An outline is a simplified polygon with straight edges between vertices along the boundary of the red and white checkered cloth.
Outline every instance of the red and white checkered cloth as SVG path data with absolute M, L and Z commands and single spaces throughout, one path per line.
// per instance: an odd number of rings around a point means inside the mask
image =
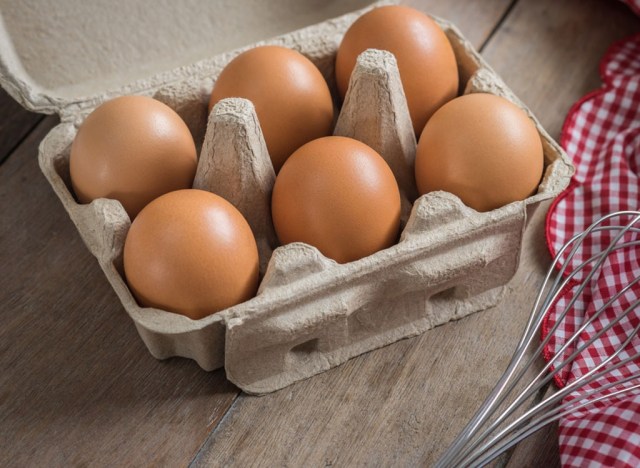
M 612 45 L 601 63 L 602 88 L 586 96 L 574 105 L 566 119 L 560 142 L 573 161 L 577 171 L 570 186 L 552 205 L 547 218 L 547 241 L 551 254 L 555 256 L 565 242 L 586 229 L 590 224 L 608 213 L 621 210 L 640 210 L 640 34 Z M 593 403 L 562 419 L 558 429 L 562 466 L 617 466 L 640 467 L 640 387 L 628 392 Z M 634 329 L 640 325 L 640 283 L 637 282 L 602 312 L 580 335 L 576 343 L 570 345 L 562 357 L 566 357 L 605 327 L 616 316 L 629 309 L 628 315 L 579 354 L 570 366 L 563 367 L 555 382 L 560 386 L 568 385 L 608 357 L 631 335 L 630 343 L 607 366 L 611 367 L 630 357 L 629 362 L 568 395 L 565 401 L 578 401 L 579 396 L 594 391 L 590 399 L 640 384 L 640 335 Z M 545 357 L 559 363 L 553 356 L 574 332 L 618 291 L 640 276 L 640 246 L 632 246 L 612 253 L 571 307 L 569 302 L 576 294 L 577 285 L 584 281 L 591 269 L 579 270 L 574 281 L 563 293 L 547 316 L 543 325 L 543 337 L 552 332 L 552 337 L 545 349 Z M 616 234 L 613 230 L 591 235 L 577 254 L 569 260 L 564 254 L 561 264 L 568 263 L 568 272 L 575 271 L 580 264 L 595 254 L 603 252 Z M 602 390 L 604 386 L 633 376 L 631 381 Z M 640 240 L 638 231 L 625 235 L 624 241 Z M 614 218 L 607 225 L 626 223 L 630 218 Z M 631 8 L 640 13 L 640 0 L 634 0 Z M 567 307 L 570 311 L 564 318 L 560 315 Z

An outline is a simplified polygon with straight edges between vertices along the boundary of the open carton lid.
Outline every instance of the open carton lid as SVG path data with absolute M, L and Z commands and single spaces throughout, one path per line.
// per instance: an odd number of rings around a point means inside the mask
M 20 1 L 0 0 L 0 83 L 7 92 L 27 109 L 42 113 L 69 114 L 71 109 L 93 107 L 106 97 L 144 91 L 186 77 L 181 68 L 225 52 L 344 14 L 370 4 L 372 0 L 281 0 L 265 2 L 259 0 L 219 1 L 194 0 L 175 2 L 168 0 L 117 0 L 106 2 L 31 0 Z

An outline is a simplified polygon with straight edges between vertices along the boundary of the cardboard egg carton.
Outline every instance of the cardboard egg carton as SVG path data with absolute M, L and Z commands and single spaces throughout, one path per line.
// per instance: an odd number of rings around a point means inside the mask
M 73 100 L 55 108 L 63 119 L 40 144 L 39 165 L 113 287 L 152 355 L 159 359 L 181 356 L 193 359 L 206 371 L 225 366 L 227 377 L 246 392 L 258 394 L 274 391 L 340 364 L 360 354 L 497 304 L 504 286 L 517 270 L 524 229 L 532 211 L 552 198 L 568 184 L 572 169 L 565 154 L 455 27 L 447 21 L 436 19 L 452 44 L 457 60 L 464 93 L 488 92 L 508 98 L 525 109 L 535 123 L 542 139 L 545 159 L 544 177 L 535 196 L 484 214 L 464 206 L 456 196 L 439 191 L 417 198 L 413 171 L 416 143 L 395 59 L 389 52 L 371 50 L 360 55 L 333 134 L 353 137 L 371 146 L 386 159 L 398 181 L 402 197 L 402 232 L 398 244 L 355 262 L 340 264 L 323 256 L 316 248 L 299 242 L 280 247 L 270 217 L 270 197 L 275 175 L 252 103 L 236 98 L 220 101 L 207 118 L 207 102 L 216 76 L 233 57 L 255 44 L 80 100 Z M 100 198 L 85 206 L 77 203 L 70 188 L 69 153 L 78 127 L 90 111 L 108 98 L 131 93 L 150 95 L 175 109 L 188 125 L 201 152 L 194 187 L 212 191 L 230 200 L 243 214 L 254 231 L 259 249 L 262 279 L 256 298 L 196 321 L 174 313 L 138 306 L 124 280 L 122 252 L 130 221 L 120 202 Z M 300 51 L 318 66 L 336 97 L 333 66 L 336 50 L 345 31 L 364 9 L 257 44 L 277 44 Z M 3 85 L 29 107 L 29 86 L 19 82 L 5 51 L 0 50 Z

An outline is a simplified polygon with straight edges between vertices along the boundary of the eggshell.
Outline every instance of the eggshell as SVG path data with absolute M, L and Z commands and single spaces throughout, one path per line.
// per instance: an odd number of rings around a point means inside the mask
M 250 100 L 254 105 L 271 159 L 275 170 L 279 171 L 287 158 L 302 145 L 314 139 L 331 134 L 333 121 L 333 101 L 327 84 L 320 72 L 311 61 L 296 51 L 284 47 L 274 46 L 264 46 L 251 49 L 239 55 L 226 66 L 214 84 L 209 105 L 209 111 L 221 99 L 232 97 L 240 97 Z
M 112 198 L 120 201 L 132 220 L 145 205 L 162 194 L 175 190 L 191 187 L 196 172 L 197 154 L 192 135 L 183 120 L 168 106 L 154 99 L 142 96 L 123 96 L 104 103 L 90 114 L 79 129 L 71 147 L 70 172 L 73 189 L 80 203 L 88 203 L 97 198 Z
M 442 105 L 457 95 L 459 82 L 456 60 L 453 50 L 445 34 L 435 22 L 426 15 L 409 7 L 399 6 L 384 6 L 370 11 L 355 21 L 346 33 L 337 52 L 335 69 L 338 88 L 343 100 L 346 94 L 351 74 L 355 66 L 358 55 L 368 49 L 377 49 L 392 52 L 396 58 L 415 133 L 419 135 L 430 116 Z
M 298 149 L 287 161 L 276 179 L 272 199 L 273 220 L 277 235 L 282 243 L 304 242 L 318 248 L 324 255 L 341 263 L 357 260 L 394 244 L 398 235 L 400 219 L 400 196 L 397 183 L 390 168 L 381 156 L 368 146 L 350 138 L 334 136 L 315 140 Z
M 544 161 L 542 143 L 535 126 L 522 109 L 505 99 L 491 94 L 477 93 L 456 98 L 438 110 L 428 122 L 420 138 L 417 149 L 415 167 L 417 187 L 421 194 L 439 190 L 448 191 L 458 196 L 466 205 L 479 211 L 489 211 L 518 200 L 522 200 L 533 194 L 541 180 Z
M 198 319 L 247 300 L 255 295 L 258 284 L 258 252 L 254 236 L 245 219 L 229 202 L 214 194 L 200 190 L 191 189 L 172 192 L 158 198 L 145 207 L 133 222 L 127 235 L 124 247 L 124 267 L 127 283 L 140 305 L 162 309 L 185 315 L 193 319 Z

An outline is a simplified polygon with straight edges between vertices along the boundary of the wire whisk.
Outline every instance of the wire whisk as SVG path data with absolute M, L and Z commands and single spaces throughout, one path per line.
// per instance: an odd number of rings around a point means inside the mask
M 584 317 L 583 321 L 530 381 L 525 376 L 534 366 L 539 365 L 543 351 L 579 298 L 598 276 L 610 255 L 640 246 L 640 211 L 619 211 L 605 216 L 595 222 L 586 230 L 570 239 L 554 258 L 536 298 L 531 314 L 510 363 L 492 391 L 476 413 L 435 465 L 439 468 L 483 466 L 544 426 L 599 402 L 640 389 L 640 352 L 629 345 L 640 333 L 640 320 L 615 347 L 613 351 L 584 373 L 536 403 L 531 403 L 532 398 L 540 394 L 559 373 L 567 371 L 578 356 L 600 339 L 610 330 L 640 308 L 640 295 L 638 287 L 640 272 L 634 272 L 635 277 L 619 288 L 589 315 Z M 567 288 L 571 288 L 571 295 L 543 340 L 539 340 L 541 327 L 548 312 Z M 627 300 L 623 309 L 607 322 L 593 334 L 585 338 L 584 330 L 592 330 L 595 322 L 609 316 L 625 293 Z M 593 240 L 594 236 L 611 240 L 602 251 L 592 254 L 584 248 L 586 240 Z M 589 256 L 570 271 L 569 264 L 585 257 Z M 605 385 L 588 386 L 604 377 Z M 620 374 L 620 369 L 626 366 L 635 370 Z M 533 354 L 526 352 L 535 347 Z M 562 267 L 556 268 L 561 261 Z

